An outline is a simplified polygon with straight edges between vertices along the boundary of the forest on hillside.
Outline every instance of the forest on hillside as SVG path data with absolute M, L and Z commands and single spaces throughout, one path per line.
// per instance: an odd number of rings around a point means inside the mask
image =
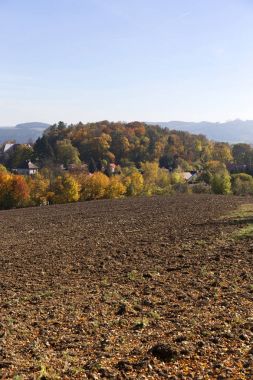
M 42 137 L 37 140 L 34 146 L 34 158 L 43 166 L 53 163 L 64 164 L 85 162 L 89 164 L 90 171 L 100 170 L 101 168 L 109 163 L 115 163 L 121 167 L 138 166 L 143 162 L 147 162 L 157 161 L 161 167 L 174 169 L 179 166 L 186 170 L 197 167 L 203 163 L 211 159 L 218 160 L 226 163 L 232 160 L 231 150 L 228 144 L 210 142 L 204 135 L 193 135 L 187 132 L 173 131 L 168 129 L 137 122 L 131 123 L 111 123 L 107 121 L 97 123 L 72 125 L 68 126 L 61 122 L 48 128 Z
M 253 179 L 252 175 L 253 148 L 247 144 L 240 144 L 230 145 L 226 143 L 209 141 L 204 135 L 196 135 L 185 132 L 172 130 L 139 122 L 128 123 L 103 121 L 95 123 L 68 125 L 62 122 L 51 126 L 37 140 L 33 145 L 25 144 L 14 144 L 10 151 L 4 153 L 4 143 L 2 147 L 0 177 L 0 208 L 6 208 L 53 203 L 61 203 L 106 198 L 119 198 L 125 196 L 149 195 L 158 194 L 170 194 L 174 192 L 199 192 L 223 194 L 234 193 L 240 195 L 253 194 Z M 19 175 L 15 174 L 28 160 L 36 164 L 39 170 L 37 174 L 32 176 Z

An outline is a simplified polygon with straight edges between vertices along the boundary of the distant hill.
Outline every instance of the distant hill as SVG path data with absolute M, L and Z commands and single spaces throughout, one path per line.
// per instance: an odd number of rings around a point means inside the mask
M 25 143 L 29 141 L 34 141 L 39 137 L 40 137 L 45 129 L 49 127 L 49 124 L 37 122 L 31 122 L 27 123 L 19 124 L 14 127 L 0 127 L 0 143 L 2 143 L 8 140 L 14 140 L 18 143 Z
M 184 122 L 180 121 L 160 122 L 153 122 L 148 124 L 159 125 L 162 127 L 167 127 L 171 130 L 175 129 L 176 130 L 188 131 L 188 132 L 196 134 L 204 134 L 208 138 L 216 141 L 220 141 L 232 143 L 237 143 L 242 142 L 246 143 L 253 144 L 253 120 L 242 121 L 238 119 L 239 120 L 230 121 L 222 123 L 202 122 Z
M 171 130 L 178 130 L 185 131 L 196 134 L 204 134 L 206 137 L 215 141 L 220 141 L 232 143 L 244 142 L 245 143 L 253 144 L 253 120 L 242 121 L 238 119 L 222 123 L 217 123 L 202 121 L 204 122 L 186 122 L 180 121 L 158 122 L 150 122 L 147 124 L 155 125 L 159 125 L 162 127 L 167 127 Z M 27 123 L 19 124 L 14 127 L 0 127 L 0 144 L 8 140 L 14 140 L 18 143 L 25 143 L 31 140 L 35 141 L 39 137 L 40 137 L 45 129 L 49 127 L 49 124 L 37 122 L 31 122 Z

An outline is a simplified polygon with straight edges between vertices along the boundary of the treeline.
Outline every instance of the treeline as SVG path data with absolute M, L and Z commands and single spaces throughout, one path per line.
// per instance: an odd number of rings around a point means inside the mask
M 223 162 L 228 162 L 232 160 L 231 150 L 228 144 L 218 143 L 213 143 L 201 135 L 195 135 L 185 132 L 172 131 L 158 126 L 152 126 L 142 123 L 137 122 L 133 123 L 111 123 L 107 121 L 96 123 L 71 125 L 67 127 L 62 121 L 46 130 L 42 138 L 39 138 L 34 145 L 34 158 L 43 166 L 50 164 L 64 164 L 84 162 L 88 164 L 90 172 L 104 169 L 109 163 L 115 163 L 122 167 L 139 166 L 144 162 L 159 162 L 160 167 L 175 169 L 179 166 L 184 170 L 188 170 L 194 167 L 196 167 L 209 160 L 219 160 Z
M 177 186 L 184 186 L 184 180 L 182 176 L 179 172 L 171 173 L 165 169 L 160 168 L 157 162 L 150 163 L 149 162 L 141 164 L 141 171 L 136 168 L 124 168 L 121 173 L 109 176 L 100 171 L 91 174 L 87 172 L 71 174 L 63 171 L 56 171 L 46 168 L 42 169 L 41 172 L 33 176 L 23 176 L 10 173 L 4 166 L 0 166 L 0 208 L 4 209 L 9 208 L 73 202 L 108 198 L 108 199 L 132 196 L 162 194 L 170 194 L 177 190 Z
M 3 163 L 9 168 L 16 167 L 25 159 L 31 159 L 42 167 L 48 167 L 62 164 L 66 166 L 70 164 L 83 162 L 87 163 L 90 172 L 102 170 L 110 163 L 115 163 L 123 167 L 139 166 L 143 162 L 158 162 L 160 167 L 174 169 L 180 166 L 183 171 L 202 167 L 203 163 L 209 160 L 218 160 L 225 163 L 233 161 L 231 148 L 228 144 L 211 142 L 204 135 L 193 135 L 187 132 L 173 131 L 157 126 L 153 126 L 138 122 L 130 123 L 111 123 L 107 121 L 96 123 L 68 125 L 61 122 L 50 127 L 44 132 L 43 136 L 36 141 L 33 148 L 26 146 L 21 147 Z
M 61 122 L 50 127 L 43 134 L 33 145 L 19 144 L 8 154 L 2 156 L 1 161 L 3 165 L 0 171 L 0 208 L 21 207 L 31 205 L 62 203 L 107 198 L 117 198 L 128 196 L 163 194 L 170 194 L 174 192 L 211 192 L 219 194 L 253 194 L 253 179 L 251 173 L 253 160 L 253 150 L 249 144 L 236 144 L 232 146 L 226 143 L 212 142 L 202 135 L 194 135 L 187 132 L 173 131 L 168 129 L 137 122 L 131 123 L 111 123 L 107 121 L 96 123 L 68 125 Z M 11 170 L 21 167 L 28 160 L 34 162 L 40 169 L 37 175 L 28 177 L 12 174 Z M 190 172 L 194 175 L 192 181 L 187 181 L 184 176 L 184 172 Z
M 175 131 L 138 122 L 130 123 L 111 123 L 107 121 L 85 124 L 67 125 L 62 122 L 51 126 L 44 133 L 42 137 L 37 139 L 33 147 L 21 145 L 9 156 L 2 163 L 9 168 L 20 166 L 25 159 L 30 159 L 41 166 L 39 167 L 74 164 L 87 163 L 90 172 L 103 169 L 110 163 L 115 163 L 122 167 L 139 166 L 143 162 L 158 162 L 160 167 L 174 169 L 179 167 L 183 170 L 202 169 L 204 164 L 211 160 L 219 161 L 225 164 L 245 165 L 249 167 L 253 166 L 253 151 L 251 146 L 247 144 L 236 144 L 232 146 L 226 143 L 215 142 L 208 140 L 204 135 L 194 135 L 187 132 Z
M 182 172 L 178 170 L 171 172 L 164 168 L 160 168 L 157 162 L 150 162 L 142 163 L 140 170 L 133 167 L 127 168 L 123 168 L 120 174 L 116 174 L 109 176 L 100 171 L 91 174 L 87 172 L 71 174 L 64 171 L 56 171 L 46 168 L 42 169 L 41 172 L 33 176 L 23 176 L 14 174 L 8 171 L 4 166 L 0 165 L 0 209 L 4 209 L 21 207 L 74 202 L 79 201 L 85 201 L 99 199 L 112 199 L 133 196 L 137 196 L 144 195 L 148 196 L 155 195 L 181 193 L 206 193 L 246 195 L 253 194 L 253 177 L 245 173 L 235 174 L 230 176 L 224 165 L 211 160 L 205 170 L 190 184 L 186 182 Z

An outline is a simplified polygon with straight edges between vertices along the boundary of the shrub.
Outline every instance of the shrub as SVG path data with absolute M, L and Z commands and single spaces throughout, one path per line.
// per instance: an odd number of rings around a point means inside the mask
M 230 176 L 227 171 L 224 171 L 224 173 L 216 174 L 213 175 L 211 181 L 211 187 L 212 191 L 216 194 L 230 194 L 231 192 L 231 180 Z
M 203 182 L 204 183 L 199 183 L 195 184 L 192 186 L 191 187 L 193 193 L 198 194 L 204 193 L 208 194 L 206 193 L 211 193 L 211 186 Z
M 235 195 L 252 195 L 253 193 L 253 177 L 250 175 L 244 173 L 240 173 L 232 176 L 232 190 Z

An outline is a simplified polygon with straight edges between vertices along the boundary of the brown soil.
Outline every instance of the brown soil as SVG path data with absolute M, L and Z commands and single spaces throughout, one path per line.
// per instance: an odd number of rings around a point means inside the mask
M 219 220 L 219 216 L 229 213 L 245 201 L 240 198 L 207 195 L 144 198 L 95 202 L 6 211 L 0 212 L 1 247 L 0 256 L 0 378 L 5 379 L 181 379 L 253 379 L 253 239 L 235 240 L 231 237 L 234 230 L 241 227 L 228 220 Z

